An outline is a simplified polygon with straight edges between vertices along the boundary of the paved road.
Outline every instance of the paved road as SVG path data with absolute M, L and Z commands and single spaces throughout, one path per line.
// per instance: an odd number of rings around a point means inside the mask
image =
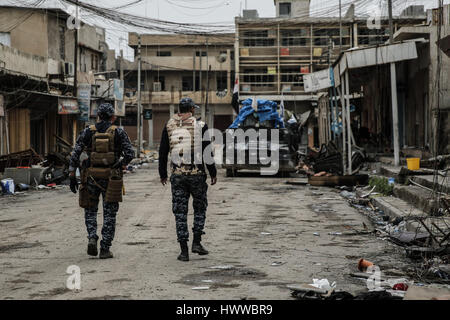
M 326 278 L 337 283 L 338 288 L 354 293 L 365 290 L 365 283 L 348 275 L 356 270 L 356 263 L 361 256 L 374 261 L 385 271 L 399 265 L 404 259 L 400 249 L 371 235 L 361 235 L 356 232 L 363 229 L 363 221 L 370 227 L 366 218 L 347 204 L 334 189 L 287 185 L 282 178 L 263 178 L 250 175 L 226 179 L 221 169 L 218 184 L 209 188 L 209 204 L 204 245 L 211 253 L 207 256 L 191 255 L 191 261 L 187 263 L 175 260 L 180 250 L 176 241 L 174 217 L 171 212 L 171 199 L 170 186 L 162 187 L 157 176 L 156 165 L 126 176 L 127 194 L 119 212 L 116 238 L 113 244 L 114 259 L 100 260 L 86 255 L 87 240 L 82 211 L 77 205 L 77 197 L 66 187 L 57 190 L 35 191 L 22 195 L 0 197 L 0 299 L 273 299 L 291 299 L 286 284 L 311 283 L 312 278 Z M 81 271 L 81 290 L 71 291 L 65 287 L 67 277 L 66 270 L 71 265 L 79 266 Z M 194 287 L 209 287 L 209 290 L 193 290 Z M 343 232 L 345 235 L 330 235 L 329 232 Z M 225 269 L 213 269 L 219 266 L 229 266 Z M 188 221 L 192 227 L 192 214 Z

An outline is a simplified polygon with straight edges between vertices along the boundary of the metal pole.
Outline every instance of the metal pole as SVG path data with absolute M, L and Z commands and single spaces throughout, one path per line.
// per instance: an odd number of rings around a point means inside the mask
M 398 116 L 398 105 L 397 94 L 396 71 L 396 67 L 395 63 L 390 63 L 391 83 L 391 87 L 392 109 L 392 116 L 393 126 L 394 154 L 394 158 L 395 166 L 399 166 L 400 162 L 399 155 L 399 139 Z M 392 12 L 392 0 L 388 0 L 389 22 L 389 43 L 392 44 L 394 43 L 393 17 Z
M 395 63 L 390 64 L 391 81 L 391 85 L 392 107 L 393 134 L 394 146 L 394 154 L 395 166 L 399 166 L 400 162 L 399 155 L 400 151 L 399 144 L 399 139 L 398 116 L 398 107 L 397 94 L 396 71 L 396 67 Z
M 123 64 L 124 64 L 123 54 L 123 50 L 121 48 L 120 53 L 120 57 L 119 61 L 120 65 L 120 80 L 123 81 L 124 81 L 124 68 Z M 119 120 L 119 126 L 122 127 L 122 117 L 120 117 Z M 123 102 L 124 104 L 124 109 L 125 107 L 125 102 Z
M 79 9 L 78 4 L 78 0 L 76 0 L 76 18 L 75 25 L 74 44 L 74 72 L 73 95 L 76 99 L 77 95 L 77 79 L 78 61 L 78 37 L 79 37 L 77 25 L 78 19 L 78 11 Z
M 388 0 L 388 4 L 389 20 L 389 43 L 392 44 L 393 44 L 394 41 L 393 36 L 394 32 L 393 27 L 393 21 L 392 4 L 392 0 Z
M 346 118 L 345 113 L 346 115 L 345 108 L 345 100 L 343 95 L 345 91 L 344 84 L 344 80 L 342 76 L 341 77 L 341 88 L 338 87 L 337 90 L 340 97 L 342 109 L 341 110 L 342 127 L 343 141 L 343 147 L 342 145 L 343 151 L 342 155 L 343 167 L 343 173 L 345 176 L 346 172 L 347 157 L 346 148 L 346 129 L 345 131 L 346 125 Z
M 138 89 L 137 104 L 137 129 L 138 139 L 137 154 L 137 158 L 139 158 L 141 153 L 142 143 L 142 123 L 141 118 L 142 114 L 141 95 L 141 36 L 139 33 L 138 38 L 138 81 L 137 87 L 138 85 L 137 91 Z
M 351 125 L 350 110 L 350 98 L 349 77 L 349 73 L 348 68 L 345 74 L 345 79 L 346 83 L 345 85 L 346 89 L 345 98 L 346 103 L 347 127 L 348 133 L 347 137 L 348 141 L 348 174 L 352 174 L 352 139 L 351 141 L 352 135 Z
M 340 43 L 340 53 L 342 50 L 342 34 L 343 36 L 342 29 L 342 11 L 341 0 L 339 0 L 339 21 Z

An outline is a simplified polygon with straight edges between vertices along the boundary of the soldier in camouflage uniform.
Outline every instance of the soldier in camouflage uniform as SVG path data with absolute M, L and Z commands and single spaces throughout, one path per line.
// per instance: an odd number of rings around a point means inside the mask
M 71 156 L 69 169 L 70 175 L 70 188 L 73 193 L 77 193 L 78 187 L 78 182 L 75 175 L 75 169 L 79 166 L 83 176 L 87 168 L 91 167 L 91 154 L 93 139 L 95 132 L 103 133 L 110 132 L 114 140 L 114 166 L 109 166 L 122 170 L 134 157 L 134 151 L 127 134 L 123 129 L 111 125 L 115 122 L 114 109 L 111 104 L 105 103 L 100 105 L 97 112 L 99 120 L 96 124 L 83 130 L 78 138 Z M 88 255 L 95 256 L 98 254 L 97 243 L 99 238 L 97 235 L 97 217 L 99 198 L 101 194 L 103 198 L 103 218 L 102 238 L 99 259 L 113 258 L 110 249 L 115 232 L 116 217 L 119 207 L 119 202 L 109 202 L 105 201 L 106 192 L 108 187 L 109 178 L 93 178 L 91 174 L 87 179 L 86 187 L 90 206 L 85 209 L 85 222 L 88 234 L 88 247 L 87 251 Z M 89 157 L 80 165 L 80 156 L 83 151 L 87 151 Z
M 185 261 L 189 261 L 188 243 L 189 235 L 187 221 L 188 205 L 191 194 L 193 198 L 194 220 L 192 252 L 202 255 L 208 254 L 208 252 L 201 244 L 201 238 L 204 232 L 207 204 L 207 176 L 205 170 L 205 164 L 203 158 L 203 153 L 206 147 L 210 144 L 209 140 L 201 142 L 200 155 L 200 161 L 194 162 L 195 157 L 194 152 L 194 131 L 201 132 L 201 139 L 208 129 L 207 125 L 197 120 L 193 115 L 197 107 L 190 98 L 184 98 L 180 101 L 179 108 L 179 113 L 169 120 L 163 131 L 160 145 L 159 156 L 159 172 L 162 184 L 166 185 L 168 176 L 167 172 L 168 154 L 171 153 L 171 162 L 172 174 L 170 178 L 172 190 L 172 209 L 175 216 L 177 239 L 180 244 L 181 250 L 178 260 Z M 211 177 L 211 186 L 217 183 L 215 164 L 206 164 L 206 166 Z M 183 151 L 191 152 L 189 159 L 184 158 Z M 181 156 L 175 159 L 175 153 Z

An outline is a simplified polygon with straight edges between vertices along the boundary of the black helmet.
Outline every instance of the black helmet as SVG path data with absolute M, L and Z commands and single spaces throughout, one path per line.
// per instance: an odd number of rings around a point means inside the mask
M 109 119 L 114 115 L 115 111 L 113 106 L 109 103 L 103 103 L 98 107 L 97 114 L 100 118 L 100 119 L 105 120 Z
M 191 98 L 182 98 L 179 103 L 179 110 L 182 111 L 187 111 L 191 109 L 192 108 L 196 108 L 196 109 L 200 108 L 199 106 L 195 104 Z

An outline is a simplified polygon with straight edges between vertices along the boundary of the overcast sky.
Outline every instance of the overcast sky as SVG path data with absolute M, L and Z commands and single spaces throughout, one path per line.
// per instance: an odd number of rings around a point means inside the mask
M 235 17 L 240 15 L 242 8 L 257 9 L 260 17 L 275 17 L 275 11 L 274 0 L 149 0 L 143 0 L 142 2 L 121 10 L 129 13 L 164 20 L 186 23 L 213 23 L 232 24 Z M 89 23 L 99 25 L 107 29 L 107 43 L 118 52 L 120 48 L 125 50 L 125 55 L 131 59 L 133 52 L 126 47 L 127 32 L 131 30 L 125 26 L 106 22 L 92 16 L 87 16 L 84 20 Z M 356 9 L 357 15 L 371 14 L 380 3 L 386 8 L 386 0 L 342 0 L 344 14 L 350 3 L 356 3 Z M 322 15 L 326 13 L 338 16 L 338 0 L 311 0 L 311 15 Z M 422 4 L 427 8 L 437 7 L 439 0 L 393 0 L 394 6 L 394 14 L 398 14 L 409 5 Z M 94 4 L 98 6 L 111 8 L 134 2 L 136 0 L 80 0 L 80 1 Z M 37 0 L 0 0 L 0 5 L 20 5 L 37 3 Z M 56 0 L 42 0 L 41 6 L 48 7 L 61 7 L 65 1 Z M 140 32 L 152 32 L 151 30 L 145 31 L 140 29 Z M 443 0 L 447 5 L 450 0 Z

